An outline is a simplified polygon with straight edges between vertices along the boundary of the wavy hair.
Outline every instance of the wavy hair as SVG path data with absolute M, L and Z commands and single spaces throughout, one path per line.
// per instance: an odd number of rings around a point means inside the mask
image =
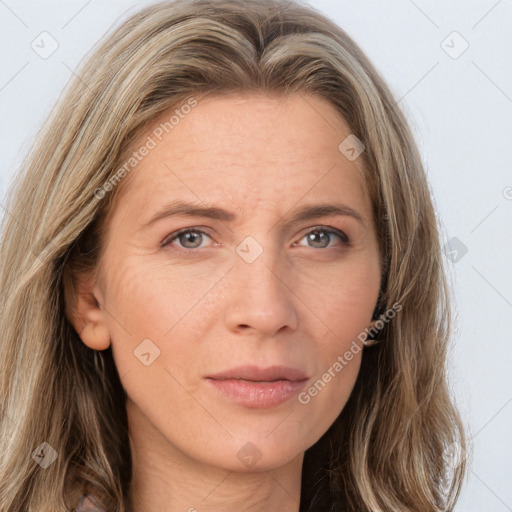
M 244 92 L 316 95 L 328 99 L 366 147 L 360 157 L 372 205 L 382 263 L 382 282 L 375 318 L 389 310 L 392 304 L 401 304 L 401 311 L 377 333 L 376 344 L 365 346 L 357 382 L 343 411 L 322 438 L 306 451 L 303 466 L 300 511 L 421 512 L 453 510 L 467 470 L 464 456 L 454 465 L 446 455 L 455 445 L 465 454 L 466 440 L 463 424 L 447 385 L 446 360 L 452 317 L 437 220 L 421 159 L 406 119 L 383 78 L 347 33 L 317 10 L 296 0 L 178 0 L 149 6 L 127 19 L 93 50 L 52 111 L 11 188 L 2 225 L 0 252 L 0 511 L 5 512 L 73 511 L 80 493 L 89 490 L 100 496 L 110 511 L 125 512 L 132 471 L 124 391 L 110 349 L 95 352 L 84 345 L 70 321 L 70 307 L 78 278 L 98 267 L 105 221 L 128 177 L 99 201 L 97 190 L 113 177 L 147 127 L 164 113 L 190 99 Z M 46 469 L 35 461 L 44 441 L 58 454 L 56 460 Z

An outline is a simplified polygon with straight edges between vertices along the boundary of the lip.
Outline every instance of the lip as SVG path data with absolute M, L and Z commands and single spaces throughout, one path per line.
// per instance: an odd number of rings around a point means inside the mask
M 248 408 L 269 408 L 278 406 L 289 399 L 303 388 L 308 377 L 304 372 L 298 369 L 282 366 L 273 366 L 265 368 L 249 365 L 234 368 L 206 377 L 207 381 L 223 395 L 232 401 Z
M 264 368 L 253 365 L 244 365 L 236 367 L 214 374 L 208 376 L 208 378 L 219 380 L 240 379 L 257 382 L 265 382 L 281 380 L 296 381 L 307 380 L 308 376 L 300 369 L 279 365 L 272 366 Z

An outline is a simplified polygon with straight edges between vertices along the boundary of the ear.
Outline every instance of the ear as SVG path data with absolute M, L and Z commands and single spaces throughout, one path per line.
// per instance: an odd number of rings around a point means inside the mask
M 108 348 L 111 343 L 106 314 L 104 310 L 101 306 L 102 303 L 100 290 L 91 276 L 81 276 L 72 282 L 66 281 L 66 313 L 70 321 L 85 345 L 94 350 L 100 351 Z

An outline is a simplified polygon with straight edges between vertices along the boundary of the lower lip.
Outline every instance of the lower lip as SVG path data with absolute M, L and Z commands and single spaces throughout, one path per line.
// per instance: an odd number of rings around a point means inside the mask
M 270 382 L 256 382 L 239 379 L 232 379 L 220 380 L 208 378 L 207 380 L 219 391 L 233 401 L 248 408 L 268 408 L 277 406 L 289 399 L 304 387 L 306 380 L 300 381 L 294 381 L 282 380 Z

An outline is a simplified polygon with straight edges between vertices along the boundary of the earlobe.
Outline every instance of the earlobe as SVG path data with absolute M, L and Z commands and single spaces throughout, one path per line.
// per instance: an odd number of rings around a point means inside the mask
M 68 287 L 70 293 L 68 297 L 73 305 L 67 311 L 69 319 L 85 345 L 94 350 L 100 351 L 108 348 L 111 342 L 110 338 L 110 334 L 106 320 L 106 316 L 97 299 L 94 292 L 99 296 L 99 290 L 93 290 L 93 285 L 88 279 L 81 279 L 73 293 Z
M 107 349 L 110 345 L 110 335 L 107 326 L 101 322 L 87 322 L 80 333 L 80 338 L 81 338 L 85 345 L 94 350 L 101 351 Z

